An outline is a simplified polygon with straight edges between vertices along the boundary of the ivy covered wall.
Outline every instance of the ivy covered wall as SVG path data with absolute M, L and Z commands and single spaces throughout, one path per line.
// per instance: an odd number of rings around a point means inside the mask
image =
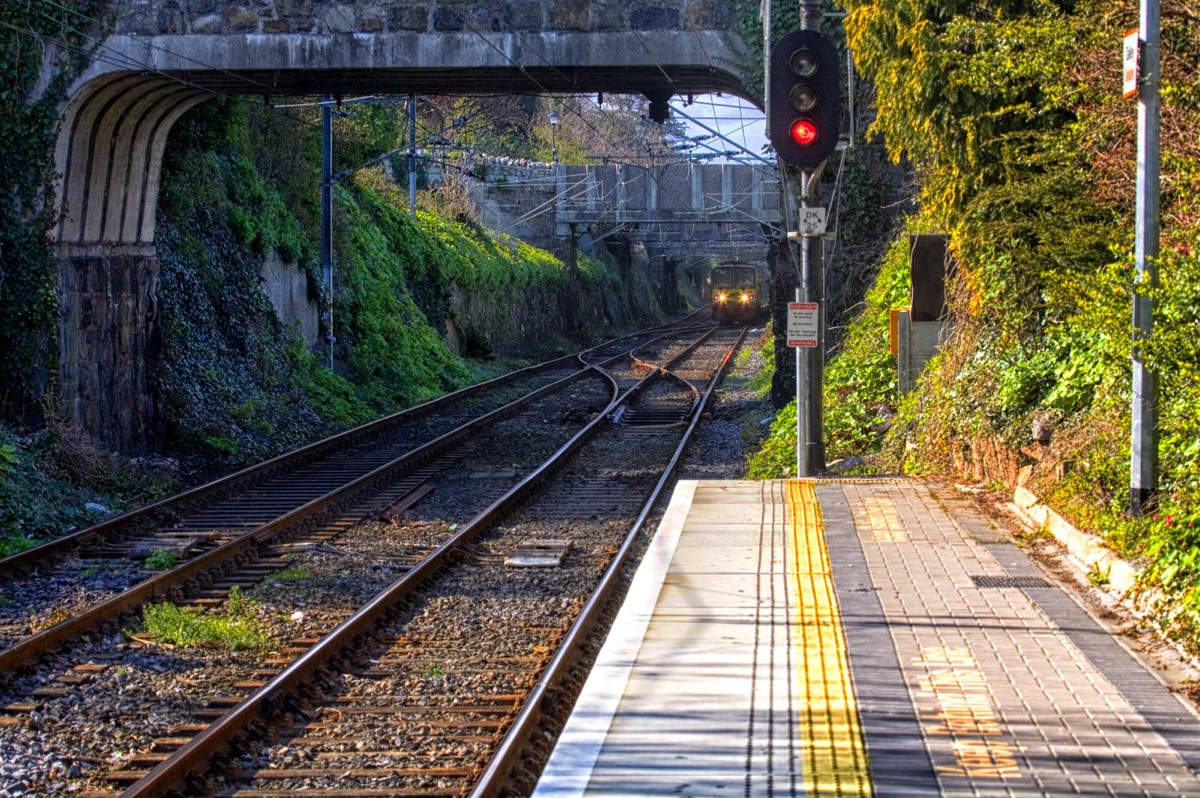
M 105 5 L 103 0 L 84 0 L 70 4 L 41 0 L 0 4 L 0 288 L 0 419 L 21 424 L 38 423 L 57 364 L 55 325 L 58 313 L 57 272 L 47 233 L 53 225 L 53 155 L 60 106 L 71 82 L 89 62 L 90 38 L 98 28 L 96 20 Z

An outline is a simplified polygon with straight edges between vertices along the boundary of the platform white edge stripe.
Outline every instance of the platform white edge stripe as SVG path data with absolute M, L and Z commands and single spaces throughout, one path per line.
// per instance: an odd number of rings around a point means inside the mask
M 667 509 L 635 575 L 612 629 L 601 649 L 569 719 L 532 794 L 532 798 L 569 798 L 583 796 L 590 783 L 592 773 L 625 690 L 690 509 L 698 480 L 684 480 L 677 483 Z

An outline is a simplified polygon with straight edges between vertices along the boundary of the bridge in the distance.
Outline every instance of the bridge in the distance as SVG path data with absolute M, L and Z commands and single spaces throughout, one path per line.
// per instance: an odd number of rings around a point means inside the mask
M 737 259 L 762 262 L 769 237 L 781 235 L 782 221 L 778 172 L 772 167 L 737 163 L 715 164 L 680 162 L 652 165 L 610 164 L 583 165 L 511 164 L 491 159 L 476 184 L 483 224 L 552 250 L 575 235 L 588 238 L 613 237 L 645 245 L 649 257 Z

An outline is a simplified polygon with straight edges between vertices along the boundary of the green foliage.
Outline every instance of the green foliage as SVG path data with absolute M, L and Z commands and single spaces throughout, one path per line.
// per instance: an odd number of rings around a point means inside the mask
M 906 304 L 909 295 L 908 262 L 908 240 L 906 236 L 895 241 L 887 252 L 876 281 L 866 295 L 864 309 L 851 323 L 841 351 L 831 359 L 825 373 L 824 400 L 827 437 L 827 456 L 830 460 L 855 455 L 865 455 L 877 451 L 898 399 L 896 366 L 888 347 L 889 310 Z
M 311 567 L 303 565 L 292 565 L 272 575 L 270 579 L 277 582 L 298 582 L 310 579 L 314 574 Z
M 71 528 L 88 526 L 102 519 L 84 507 L 89 502 L 98 502 L 113 508 L 115 502 L 110 498 L 87 490 L 53 475 L 38 465 L 34 451 L 18 442 L 6 429 L 0 426 L 0 451 L 4 465 L 0 470 L 0 557 L 8 556 L 30 548 Z
M 794 400 L 778 411 L 769 432 L 760 449 L 749 457 L 747 475 L 748 479 L 777 479 L 795 475 L 797 463 L 796 438 L 797 410 L 796 401 Z
M 163 333 L 161 384 L 170 430 L 176 442 L 232 464 L 246 464 L 299 445 L 326 429 L 291 378 L 290 362 L 273 308 L 260 286 L 260 269 L 267 251 L 311 253 L 296 219 L 286 212 L 277 191 L 263 180 L 251 162 L 247 147 L 248 113 L 241 104 L 211 100 L 180 121 L 165 157 L 157 239 L 162 268 L 160 295 Z
M 0 341 L 0 419 L 20 423 L 34 420 L 41 410 L 40 401 L 47 374 L 55 370 L 54 327 L 58 314 L 57 273 L 47 233 L 54 224 L 53 154 L 58 126 L 58 113 L 69 85 L 88 63 L 92 21 L 104 7 L 102 0 L 82 0 L 69 6 L 48 0 L 32 0 L 26 3 L 2 3 L 0 9 L 0 119 L 0 245 Z
M 426 304 L 432 314 L 441 314 L 442 330 L 448 311 L 448 288 L 441 280 L 421 278 L 438 273 L 436 260 L 432 265 L 422 250 L 406 249 L 398 233 L 411 228 L 414 237 L 420 234 L 398 207 L 386 205 L 367 189 L 360 191 L 339 191 L 339 205 L 348 227 L 339 263 L 342 276 L 336 312 L 348 321 L 342 332 L 357 383 L 366 401 L 381 409 L 417 403 L 466 383 L 471 375 L 447 347 L 408 286 L 424 284 Z M 404 251 L 410 256 L 400 259 Z
M 267 627 L 257 618 L 255 604 L 246 600 L 236 586 L 231 591 L 225 613 L 218 614 L 206 613 L 194 608 L 183 608 L 167 602 L 146 606 L 143 610 L 143 627 L 145 631 L 167 642 L 183 646 L 225 649 L 233 651 L 246 650 L 269 650 L 272 643 Z
M 147 569 L 155 571 L 163 571 L 168 570 L 176 566 L 180 560 L 177 554 L 161 549 L 155 549 L 144 561 L 144 565 Z
M 775 348 L 769 340 L 761 351 L 763 363 L 759 371 L 750 379 L 749 386 L 756 397 L 763 398 L 768 398 L 770 394 L 775 366 Z M 768 337 L 773 337 L 773 333 Z
M 1071 14 L 1050 0 L 1033 0 L 1005 6 L 959 3 L 942 6 L 911 0 L 850 1 L 846 29 L 857 66 L 876 84 L 876 117 L 873 130 L 884 135 L 894 158 L 906 154 L 925 169 L 921 193 L 927 209 L 936 219 L 960 209 L 982 188 L 1011 181 L 1016 172 L 1036 173 L 1041 167 L 1035 154 L 1038 134 L 1060 130 L 1074 120 L 1069 66 L 1079 45 L 1086 45 L 1096 33 L 1087 14 Z
M 1118 70 L 1120 34 L 1129 26 L 1128 10 L 1100 4 L 1030 0 L 984 4 L 971 0 L 925 4 L 912 0 L 851 0 L 846 26 L 856 63 L 876 85 L 878 114 L 873 130 L 884 135 L 893 157 L 913 158 L 921 175 L 921 223 L 950 233 L 959 271 L 951 293 L 955 332 L 912 395 L 905 397 L 883 447 L 896 466 L 909 470 L 942 469 L 959 464 L 975 438 L 998 439 L 1015 451 L 1028 446 L 1033 419 L 1053 422 L 1055 473 L 1034 472 L 1034 488 L 1079 524 L 1103 533 L 1125 554 L 1146 558 L 1145 585 L 1163 590 L 1156 618 L 1193 651 L 1200 651 L 1200 543 L 1194 531 L 1200 509 L 1200 386 L 1200 225 L 1195 198 L 1200 188 L 1200 94 L 1194 74 L 1200 59 L 1200 21 L 1187 9 L 1168 7 L 1163 14 L 1163 243 L 1158 285 L 1134 280 L 1131 247 L 1134 152 L 1132 107 L 1094 76 Z M 1159 509 L 1152 519 L 1128 518 L 1131 303 L 1134 290 L 1156 301 L 1155 333 L 1142 347 L 1148 365 L 1160 376 L 1161 492 Z
M 863 309 L 850 324 L 841 351 L 831 358 L 825 370 L 824 400 L 827 458 L 831 460 L 854 455 L 865 455 L 878 451 L 897 403 L 897 380 L 895 362 L 888 349 L 888 321 L 890 309 L 905 304 L 909 293 L 908 272 L 908 240 L 906 236 L 893 242 L 882 264 L 876 281 L 867 295 Z M 794 400 L 777 415 L 763 448 L 750 457 L 749 477 L 755 479 L 778 478 L 794 474 L 796 467 L 796 408 Z
M 10 444 L 4 444 L 0 446 L 0 475 L 8 473 L 16 466 L 19 461 L 16 445 Z
M 294 337 L 285 348 L 292 367 L 292 382 L 308 399 L 314 411 L 328 423 L 340 428 L 346 428 L 368 422 L 376 416 L 375 411 L 362 398 L 353 384 L 327 368 L 320 357 L 306 350 L 302 340 Z
M 555 297 L 568 278 L 563 264 L 548 253 L 469 224 L 422 213 L 416 222 L 408 217 L 406 194 L 376 171 L 357 171 L 353 182 L 336 189 L 334 318 L 338 372 L 327 370 L 325 356 L 306 352 L 302 341 L 284 334 L 260 285 L 263 261 L 275 252 L 313 276 L 319 180 L 311 159 L 319 160 L 319 148 L 310 145 L 316 131 L 273 118 L 243 104 L 213 100 L 192 111 L 175 127 L 165 163 L 157 239 L 163 266 L 161 296 L 163 325 L 162 388 L 174 442 L 229 466 L 256 461 L 325 433 L 428 399 L 471 382 L 475 375 L 443 341 L 452 313 L 451 292 L 511 298 Z M 372 110 L 354 130 L 363 154 L 388 140 L 389 122 Z M 584 285 L 604 292 L 614 280 L 602 264 L 581 257 L 579 278 Z M 487 352 L 486 337 L 475 350 Z

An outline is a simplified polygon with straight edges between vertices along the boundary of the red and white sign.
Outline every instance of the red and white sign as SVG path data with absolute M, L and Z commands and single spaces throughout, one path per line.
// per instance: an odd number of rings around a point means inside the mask
M 793 347 L 814 348 L 818 345 L 819 321 L 819 307 L 817 303 L 811 303 L 789 302 L 788 306 L 787 329 L 787 345 Z
M 1123 40 L 1123 96 L 1127 98 L 1136 97 L 1138 90 L 1138 66 L 1139 32 L 1137 28 L 1125 33 Z

